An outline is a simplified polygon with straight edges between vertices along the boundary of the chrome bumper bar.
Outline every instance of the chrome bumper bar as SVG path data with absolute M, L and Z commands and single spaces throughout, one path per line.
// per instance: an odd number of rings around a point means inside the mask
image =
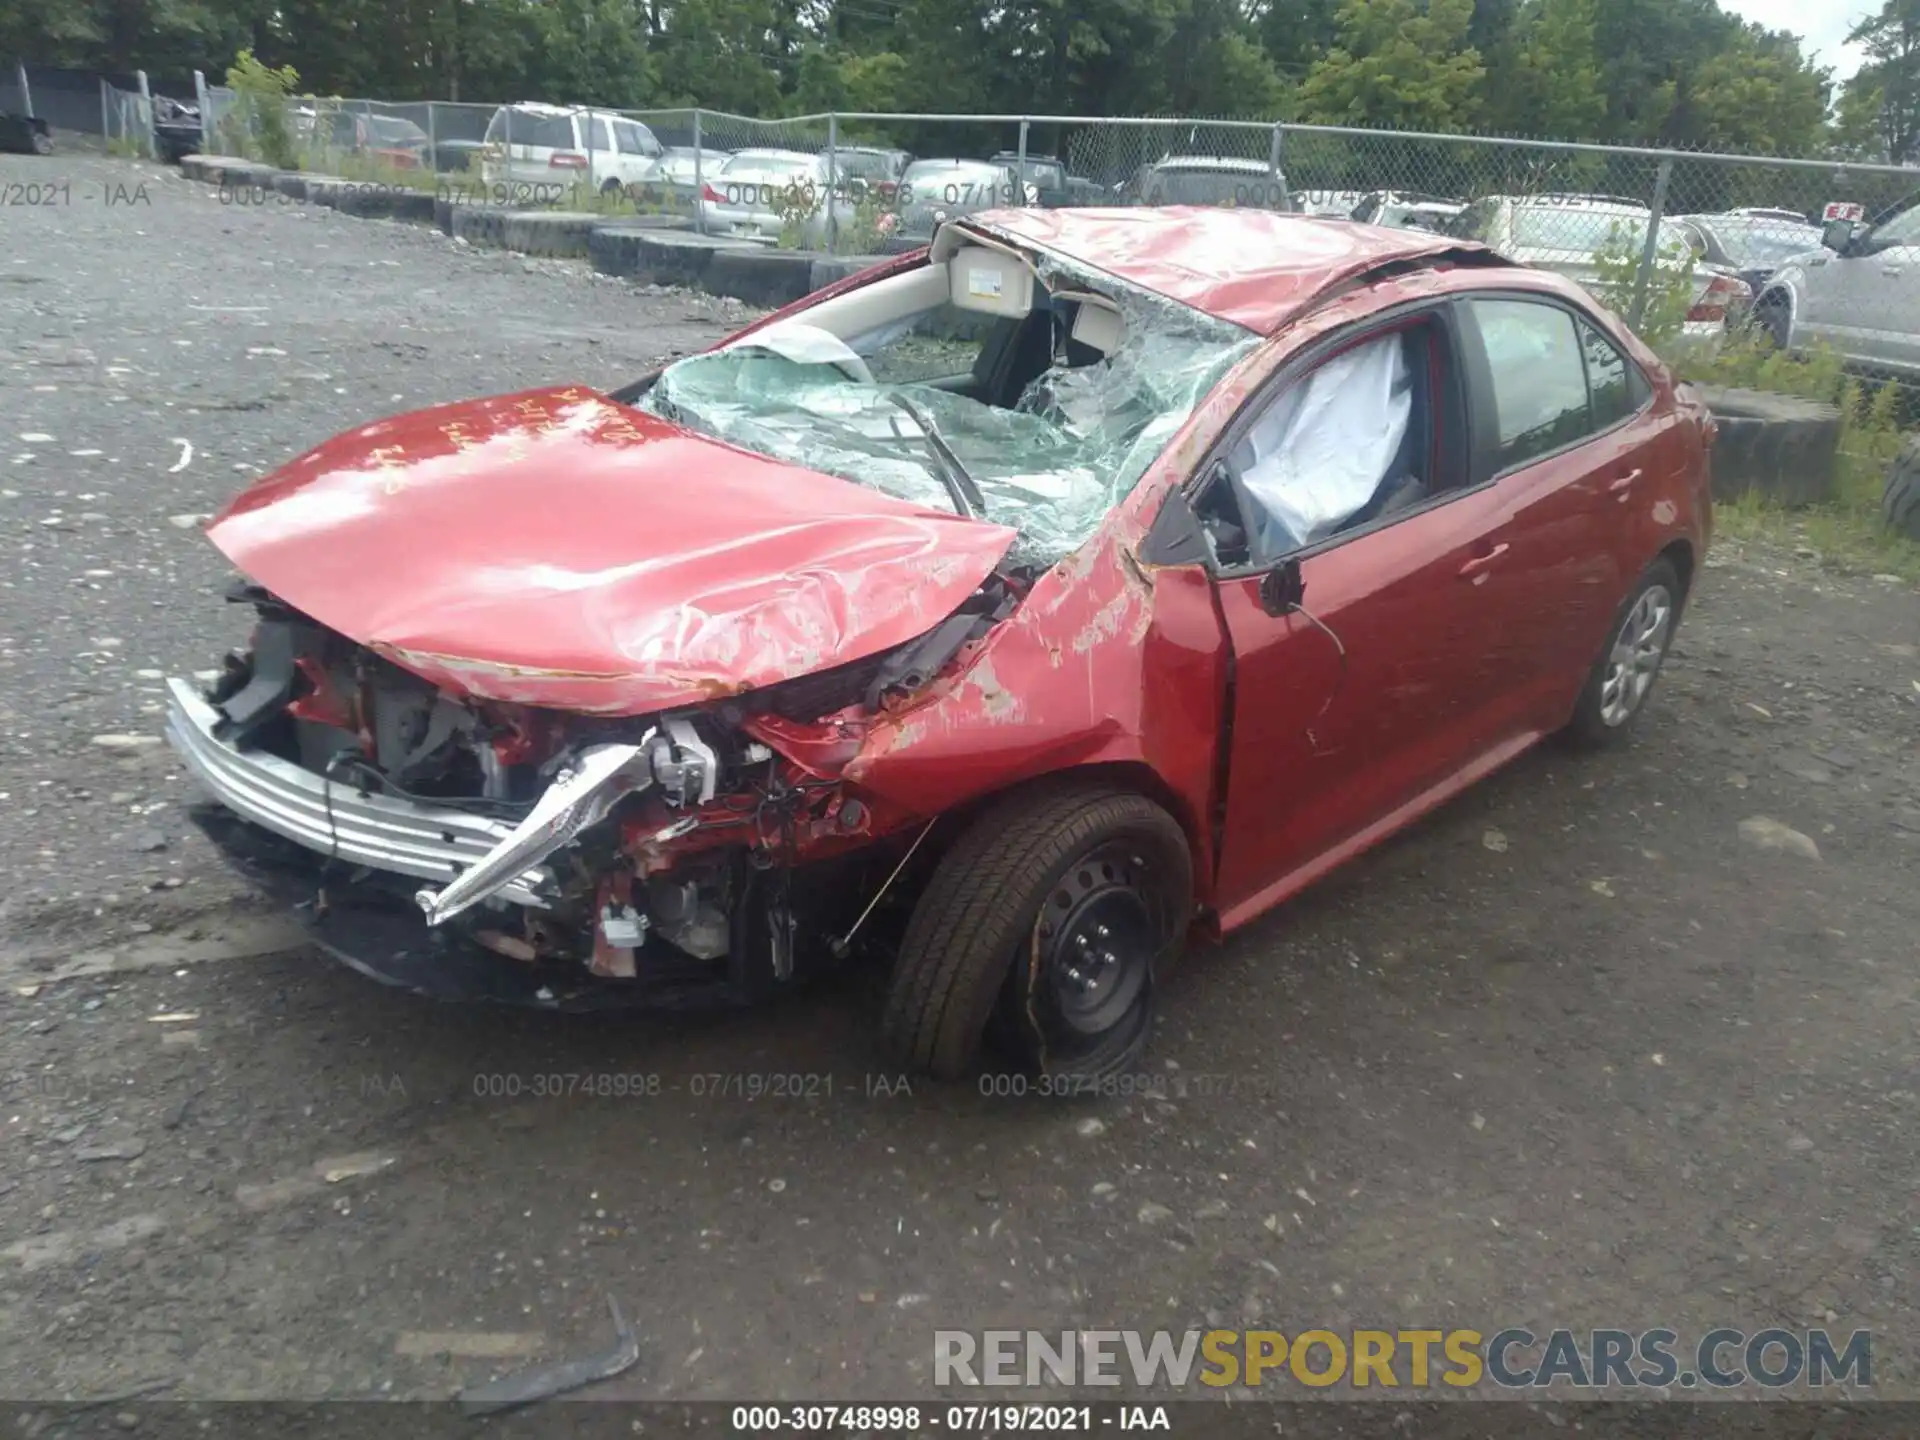
M 484 859 L 517 831 L 515 826 L 453 809 L 427 806 L 387 796 L 364 794 L 351 783 L 328 779 L 261 750 L 242 751 L 214 736 L 218 715 L 187 680 L 171 679 L 167 738 L 203 785 L 225 806 L 242 817 L 320 854 L 353 864 L 446 883 Z M 517 905 L 547 908 L 542 895 L 551 873 L 546 867 L 532 867 L 490 893 Z

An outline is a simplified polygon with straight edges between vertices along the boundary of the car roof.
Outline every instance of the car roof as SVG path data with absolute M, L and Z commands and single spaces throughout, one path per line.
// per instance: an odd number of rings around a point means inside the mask
M 761 159 L 785 159 L 811 161 L 821 158 L 813 153 L 794 150 L 771 148 L 749 148 L 732 152 L 732 158 Z
M 1235 158 L 1195 155 L 1166 156 L 1149 167 L 1153 170 L 1172 169 L 1190 169 L 1197 170 L 1212 169 L 1253 172 L 1268 174 L 1272 168 L 1268 162 L 1246 158 Z
M 1485 246 L 1429 232 L 1380 228 L 1329 218 L 1281 214 L 1257 209 L 1201 206 L 1058 209 L 1002 209 L 978 213 L 953 223 L 1052 251 L 1062 257 L 1258 333 L 1271 334 L 1284 327 L 1327 290 L 1397 262 L 1513 267 Z
M 566 107 L 544 102 L 514 102 L 497 108 L 504 110 L 517 110 L 551 116 L 565 116 L 577 113 L 577 107 Z

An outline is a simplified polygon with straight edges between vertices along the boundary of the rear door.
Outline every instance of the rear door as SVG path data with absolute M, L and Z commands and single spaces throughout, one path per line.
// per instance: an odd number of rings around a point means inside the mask
M 1489 566 L 1481 585 L 1506 634 L 1495 660 L 1502 672 L 1484 682 L 1505 697 L 1496 725 L 1509 733 L 1539 732 L 1562 723 L 1632 573 L 1638 500 L 1643 502 L 1660 484 L 1659 436 L 1647 416 L 1653 393 L 1645 378 L 1587 315 L 1552 298 L 1523 293 L 1478 295 L 1461 303 L 1461 316 L 1479 430 L 1493 438 L 1475 461 L 1500 498 L 1499 563 Z

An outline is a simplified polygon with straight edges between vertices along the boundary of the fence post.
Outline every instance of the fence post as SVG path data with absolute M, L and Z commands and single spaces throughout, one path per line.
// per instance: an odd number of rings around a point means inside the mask
M 102 128 L 103 139 L 107 142 L 110 149 L 111 137 L 109 85 L 103 76 L 99 81 L 100 91 Z
M 147 142 L 148 158 L 158 160 L 157 138 L 154 128 L 154 117 L 151 92 L 147 73 L 140 69 L 136 74 L 140 90 L 147 132 Z
M 201 136 L 198 152 L 203 155 L 213 153 L 210 148 L 213 138 L 213 117 L 211 112 L 210 95 L 203 72 L 197 68 L 193 73 L 197 106 L 200 120 Z
M 34 114 L 29 85 L 27 71 L 23 61 L 16 61 L 17 78 L 22 98 L 22 102 L 25 115 L 30 119 L 34 118 Z
M 1643 322 L 1650 283 L 1658 252 L 1658 235 L 1672 172 L 1672 160 L 1662 160 L 1658 168 L 1647 232 L 1639 265 L 1636 272 L 1633 295 L 1628 316 L 1629 327 L 1637 332 Z
M 826 248 L 829 255 L 836 253 L 837 235 L 837 212 L 835 206 L 837 182 L 838 113 L 828 113 L 827 171 L 826 176 Z
M 427 103 L 427 131 L 429 139 L 428 156 L 428 164 L 433 175 L 437 178 L 441 172 L 441 162 L 437 146 L 436 102 L 430 99 Z
M 1018 183 L 1019 187 L 1016 205 L 1023 208 L 1027 202 L 1027 163 L 1030 123 L 1027 118 L 1022 118 L 1019 124 L 1017 156 L 1018 160 Z
M 696 233 L 703 235 L 707 232 L 704 205 L 703 143 L 702 134 L 702 110 L 697 106 L 693 108 L 692 123 L 692 141 L 694 152 L 693 182 L 695 225 Z
M 1289 186 L 1283 169 L 1284 123 L 1276 122 L 1272 128 L 1269 159 L 1271 177 L 1277 181 L 1279 188 L 1280 209 L 1284 212 L 1289 212 L 1293 209 Z

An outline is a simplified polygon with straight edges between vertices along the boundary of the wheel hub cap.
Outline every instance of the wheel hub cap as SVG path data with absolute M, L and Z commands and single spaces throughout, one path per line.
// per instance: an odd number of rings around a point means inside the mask
M 1619 727 L 1637 711 L 1651 687 L 1663 659 L 1671 626 L 1673 599 L 1664 586 L 1655 585 L 1643 592 L 1620 626 L 1610 650 L 1600 698 L 1600 718 L 1608 727 Z

